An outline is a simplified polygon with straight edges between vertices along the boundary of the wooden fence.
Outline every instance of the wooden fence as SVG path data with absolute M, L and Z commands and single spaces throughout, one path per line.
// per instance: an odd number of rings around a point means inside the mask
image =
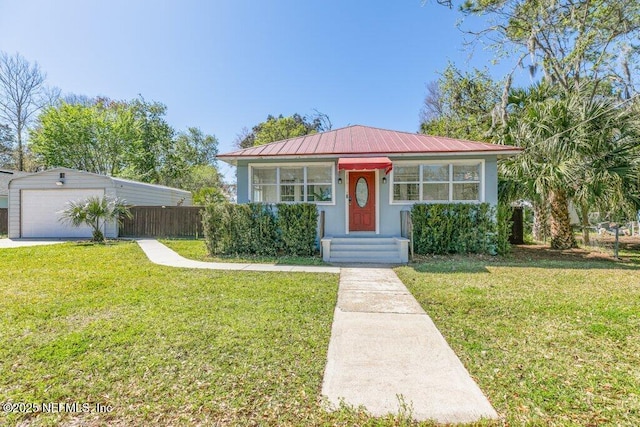
M 0 235 L 4 235 L 8 234 L 8 209 L 6 208 L 0 208 Z
M 197 238 L 203 236 L 202 218 L 201 213 L 204 208 L 196 206 L 173 206 L 169 207 L 157 206 L 135 206 L 130 209 L 133 216 L 132 219 L 123 218 L 123 222 L 119 230 L 119 236 L 124 237 L 193 237 Z
M 524 224 L 523 207 L 514 207 L 512 217 L 511 219 L 512 223 L 511 234 L 508 241 L 512 244 L 524 244 Z

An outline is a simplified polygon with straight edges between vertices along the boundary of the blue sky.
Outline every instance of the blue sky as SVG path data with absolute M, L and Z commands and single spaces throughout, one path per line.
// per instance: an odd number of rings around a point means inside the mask
M 142 93 L 145 99 L 162 102 L 168 106 L 167 121 L 179 131 L 193 125 L 220 139 L 220 152 L 231 151 L 234 138 L 244 126 L 249 128 L 265 119 L 268 114 L 310 114 L 316 109 L 328 115 L 335 128 L 357 124 L 414 132 L 419 126 L 418 118 L 427 83 L 438 78 L 437 73 L 451 60 L 463 69 L 488 66 L 496 78 L 503 77 L 508 67 L 491 66 L 492 53 L 476 48 L 473 52 L 463 47 L 463 36 L 455 25 L 461 14 L 430 1 L 423 5 L 420 0 L 341 0 L 314 1 L 294 0 L 250 1 L 244 0 L 168 1 L 0 0 L 0 49 L 10 53 L 19 52 L 30 61 L 37 61 L 46 73 L 48 84 L 60 87 L 63 92 L 92 96 L 101 95 L 116 99 L 131 99 Z

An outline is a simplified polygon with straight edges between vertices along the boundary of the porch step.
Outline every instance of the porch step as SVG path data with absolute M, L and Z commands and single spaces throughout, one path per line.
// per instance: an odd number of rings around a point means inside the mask
M 328 262 L 347 263 L 376 263 L 395 264 L 406 263 L 407 258 L 405 253 L 404 261 L 402 250 L 406 250 L 407 244 L 402 244 L 406 239 L 395 237 L 344 237 L 327 237 L 322 239 L 323 251 L 323 259 Z

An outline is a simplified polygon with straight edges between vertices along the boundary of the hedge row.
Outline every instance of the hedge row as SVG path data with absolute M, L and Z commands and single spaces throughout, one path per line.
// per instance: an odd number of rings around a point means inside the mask
M 414 252 L 418 254 L 450 254 L 457 253 L 464 254 L 468 253 L 503 254 L 507 252 L 509 248 L 508 238 L 510 229 L 505 222 L 504 217 L 511 218 L 505 208 L 501 208 L 496 217 L 496 209 L 487 203 L 480 204 L 415 204 L 412 208 L 411 215 L 413 226 Z
M 256 203 L 244 204 L 214 203 L 206 206 L 203 213 L 203 225 L 206 245 L 210 255 L 296 255 L 309 256 L 315 254 L 318 215 L 316 206 L 312 204 L 278 204 L 274 206 Z

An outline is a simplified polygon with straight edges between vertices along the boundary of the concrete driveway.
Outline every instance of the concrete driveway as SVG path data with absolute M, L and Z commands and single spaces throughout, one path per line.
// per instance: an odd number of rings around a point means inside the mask
M 0 240 L 0 249 L 9 248 L 13 248 L 33 246 L 46 245 L 50 245 L 55 244 L 64 243 L 68 240 L 64 240 L 42 239 L 44 240 L 36 239 L 13 239 L 5 238 Z

